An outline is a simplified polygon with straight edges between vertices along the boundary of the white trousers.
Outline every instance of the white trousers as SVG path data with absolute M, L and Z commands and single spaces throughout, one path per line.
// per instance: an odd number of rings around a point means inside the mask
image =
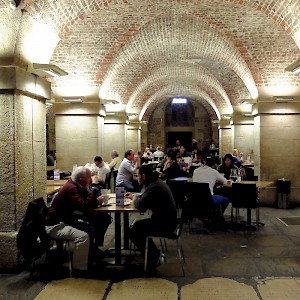
M 62 222 L 59 223 L 59 224 L 51 226 L 46 226 L 46 231 L 49 236 L 55 239 L 63 239 L 71 241 L 75 244 L 75 248 L 73 254 L 73 259 L 72 264 L 74 269 L 83 270 L 87 270 L 88 266 L 88 258 L 89 254 L 90 240 L 89 235 L 85 232 L 77 229 Z

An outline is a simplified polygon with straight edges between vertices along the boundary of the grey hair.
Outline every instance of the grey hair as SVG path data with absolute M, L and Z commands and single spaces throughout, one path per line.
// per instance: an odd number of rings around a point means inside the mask
M 78 182 L 80 178 L 85 177 L 87 172 L 89 169 L 89 168 L 82 166 L 77 167 L 74 171 L 73 171 L 71 175 L 71 179 L 76 182 Z
M 116 156 L 120 156 L 119 155 L 118 151 L 114 150 L 112 151 L 112 155 Z

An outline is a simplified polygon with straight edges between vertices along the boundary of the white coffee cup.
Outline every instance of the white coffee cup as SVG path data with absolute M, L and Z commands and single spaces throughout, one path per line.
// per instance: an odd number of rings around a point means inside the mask
M 110 195 L 102 195 L 104 197 L 104 201 L 103 204 L 106 205 L 108 204 L 109 196 Z
M 108 189 L 101 189 L 101 195 L 107 195 L 108 193 Z

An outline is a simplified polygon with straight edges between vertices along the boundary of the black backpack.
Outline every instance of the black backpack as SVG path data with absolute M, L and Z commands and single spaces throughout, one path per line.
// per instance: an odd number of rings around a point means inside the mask
M 45 203 L 42 197 L 29 202 L 24 219 L 18 233 L 17 238 L 17 243 L 18 249 L 20 253 L 27 262 L 31 262 L 40 257 L 45 252 L 50 249 L 51 245 L 51 239 L 47 234 L 45 230 L 45 223 L 44 219 L 48 209 Z

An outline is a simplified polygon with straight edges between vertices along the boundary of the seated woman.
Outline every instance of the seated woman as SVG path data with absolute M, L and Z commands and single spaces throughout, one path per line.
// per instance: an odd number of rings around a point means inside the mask
M 199 163 L 197 162 L 201 162 L 204 157 L 203 156 L 203 155 L 199 149 L 200 148 L 195 148 L 192 152 L 192 162 Z
M 162 172 L 160 175 L 161 179 L 163 180 L 175 178 L 180 176 L 180 168 L 176 160 L 176 152 L 175 152 L 171 150 L 167 152 L 167 159 Z
M 223 173 L 225 178 L 228 180 L 230 179 L 231 168 L 232 169 L 238 169 L 237 166 L 235 166 L 232 155 L 228 153 L 228 154 L 225 155 L 223 159 L 223 163 L 220 165 L 219 165 L 217 169 L 219 173 Z

